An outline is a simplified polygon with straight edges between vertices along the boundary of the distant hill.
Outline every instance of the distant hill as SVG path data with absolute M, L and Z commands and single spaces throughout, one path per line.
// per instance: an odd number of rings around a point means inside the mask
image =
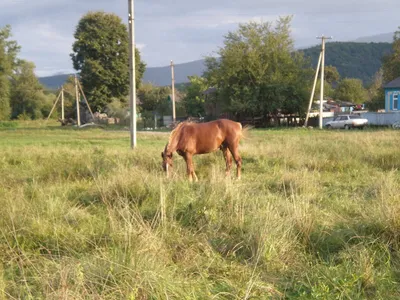
M 72 74 L 60 74 L 58 75 L 48 76 L 44 77 L 40 77 L 38 78 L 39 80 L 46 88 L 54 90 L 59 89 L 65 82 L 70 75 L 74 75 Z
M 174 65 L 174 69 L 175 83 L 181 83 L 188 82 L 188 76 L 196 75 L 201 76 L 205 69 L 204 60 L 197 60 L 192 62 L 177 64 Z M 144 74 L 143 78 L 143 82 L 150 82 L 156 85 L 162 86 L 171 85 L 171 66 L 166 66 L 164 67 L 153 67 L 147 68 Z
M 382 64 L 382 57 L 386 54 L 390 53 L 393 45 L 389 43 L 373 43 L 339 42 L 328 42 L 326 46 L 325 65 L 331 65 L 336 67 L 341 77 L 359 78 L 365 83 L 370 82 L 376 72 L 378 71 Z M 317 64 L 320 51 L 320 46 L 315 46 L 310 48 L 301 50 L 306 57 L 310 57 L 314 68 Z
M 364 83 L 368 83 L 379 69 L 382 63 L 381 59 L 385 54 L 390 53 L 392 45 L 389 43 L 373 43 L 351 42 L 330 42 L 326 44 L 326 51 L 325 64 L 335 66 L 342 77 L 349 77 L 362 79 Z M 195 60 L 197 61 L 179 64 L 175 64 L 174 71 L 176 84 L 189 82 L 188 76 L 195 75 L 201 76 L 205 69 L 204 60 Z M 150 82 L 158 86 L 162 86 L 171 85 L 171 70 L 169 65 L 162 67 L 150 67 L 146 69 L 143 79 L 144 82 Z M 66 80 L 70 74 L 65 74 L 38 78 L 40 82 L 50 89 L 58 89 Z M 317 63 L 320 51 L 320 46 L 318 45 L 306 49 L 296 50 L 304 52 L 305 56 L 310 57 L 314 68 Z
M 361 37 L 355 40 L 354 41 L 354 42 L 363 43 L 372 43 L 370 42 L 377 43 L 392 43 L 393 41 L 394 32 L 389 32 L 391 33 L 386 33 L 369 36 Z
M 188 76 L 196 75 L 201 76 L 205 69 L 204 60 L 199 60 L 180 64 L 175 64 L 174 69 L 176 88 L 180 89 L 179 83 L 185 83 L 189 82 Z M 147 67 L 143 77 L 143 82 L 149 82 L 155 85 L 160 86 L 164 86 L 171 85 L 171 66 L 167 66 L 163 67 Z M 44 77 L 39 77 L 39 81 L 45 86 L 50 89 L 57 89 L 67 80 L 68 76 L 74 75 L 72 74 L 63 74 L 59 75 L 56 75 Z

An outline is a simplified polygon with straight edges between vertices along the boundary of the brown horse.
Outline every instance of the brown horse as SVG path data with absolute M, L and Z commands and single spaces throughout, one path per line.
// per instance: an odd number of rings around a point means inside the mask
M 187 173 L 190 181 L 198 179 L 195 173 L 192 159 L 193 155 L 209 153 L 221 149 L 223 153 L 226 163 L 226 175 L 229 175 L 232 163 L 232 154 L 237 166 L 237 178 L 240 179 L 241 173 L 242 160 L 238 150 L 240 140 L 243 135 L 242 125 L 240 123 L 225 119 L 218 120 L 205 123 L 195 123 L 185 122 L 179 123 L 175 129 L 170 133 L 169 141 L 160 156 L 163 158 L 162 167 L 169 177 L 169 171 L 173 165 L 172 156 L 175 151 L 184 158 L 187 165 Z

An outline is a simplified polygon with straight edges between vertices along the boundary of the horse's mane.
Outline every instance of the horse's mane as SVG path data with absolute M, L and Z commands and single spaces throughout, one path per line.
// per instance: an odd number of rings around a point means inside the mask
M 169 151 L 169 147 L 174 140 L 180 132 L 181 128 L 188 122 L 180 122 L 171 132 L 169 137 L 168 144 L 166 146 L 165 150 L 168 151 Z

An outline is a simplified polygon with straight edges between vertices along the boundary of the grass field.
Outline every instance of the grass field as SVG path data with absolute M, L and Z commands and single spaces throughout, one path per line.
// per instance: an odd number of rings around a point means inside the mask
M 0 299 L 400 299 L 400 139 L 398 131 L 384 130 L 325 131 L 298 129 L 274 130 L 252 130 L 248 139 L 242 142 L 243 170 L 241 181 L 225 179 L 222 152 L 194 157 L 199 183 L 186 182 L 184 161 L 175 155 L 175 177 L 167 181 L 161 172 L 161 152 L 168 138 L 168 133 L 138 133 L 138 149 L 129 150 L 129 132 L 95 129 L 68 129 L 40 124 L 23 123 L 18 126 L 3 126 L 0 135 Z

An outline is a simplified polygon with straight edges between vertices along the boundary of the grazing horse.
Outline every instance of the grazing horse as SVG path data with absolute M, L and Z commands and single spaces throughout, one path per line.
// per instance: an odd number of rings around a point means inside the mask
M 195 173 L 192 159 L 193 155 L 209 153 L 221 149 L 223 153 L 226 163 L 226 175 L 229 175 L 232 163 L 232 154 L 237 166 L 237 178 L 240 179 L 241 173 L 242 160 L 238 150 L 239 142 L 243 135 L 242 125 L 240 123 L 225 119 L 219 119 L 219 120 L 203 123 L 180 122 L 177 126 L 171 133 L 167 144 L 160 156 L 163 158 L 162 167 L 169 177 L 169 170 L 173 167 L 172 156 L 175 151 L 184 158 L 187 166 L 187 173 L 190 181 L 198 179 Z

